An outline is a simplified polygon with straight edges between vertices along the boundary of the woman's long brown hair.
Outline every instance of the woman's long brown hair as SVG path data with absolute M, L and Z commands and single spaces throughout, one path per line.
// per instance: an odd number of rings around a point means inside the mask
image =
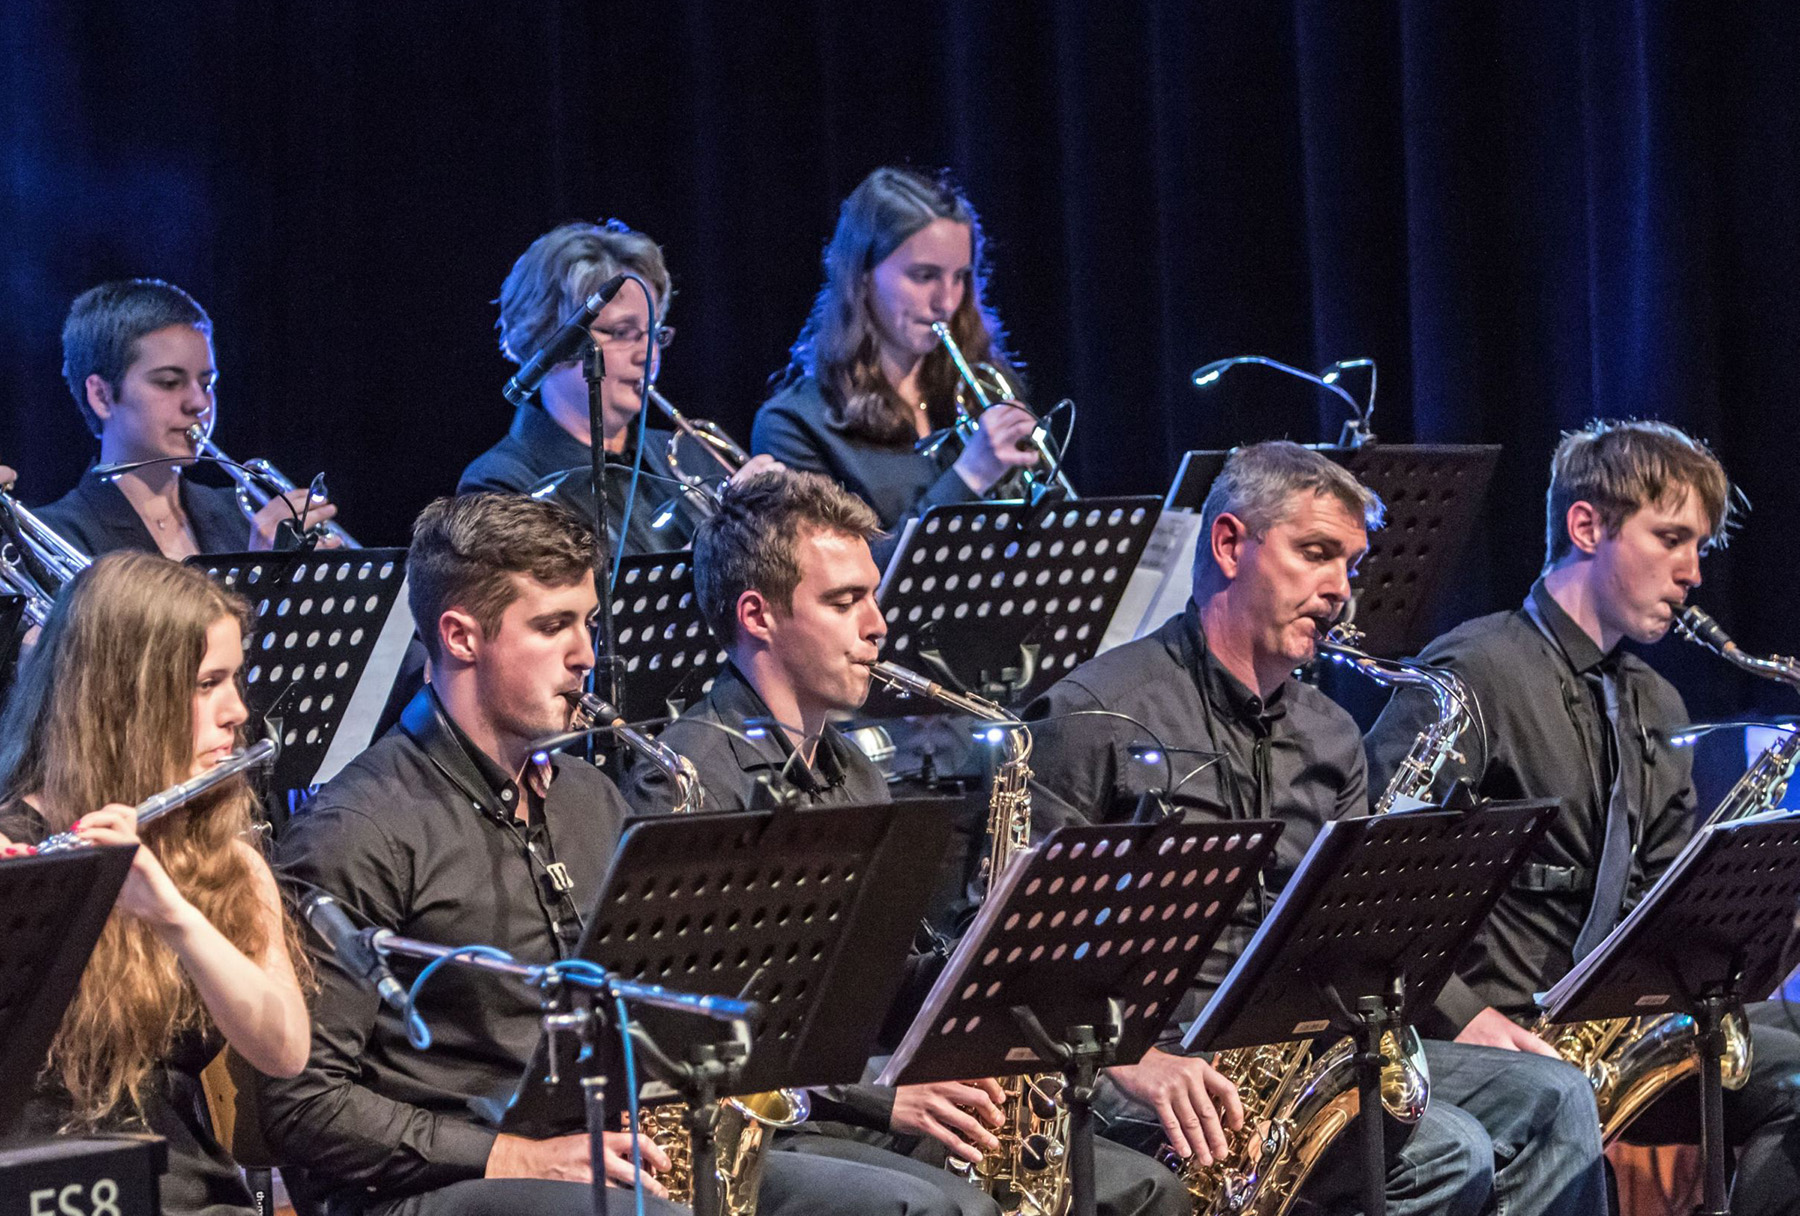
M 1017 368 L 1006 357 L 999 320 L 981 301 L 986 278 L 985 243 L 978 217 L 962 194 L 943 177 L 933 179 L 908 169 L 889 167 L 872 172 L 843 203 L 834 235 L 823 256 L 826 279 L 792 353 L 784 384 L 809 375 L 817 379 L 835 421 L 849 433 L 885 445 L 910 445 L 917 437 L 913 404 L 902 400 L 880 368 L 878 340 L 867 302 L 869 273 L 905 241 L 937 219 L 947 219 L 970 228 L 973 266 L 970 284 L 947 326 L 971 366 L 989 362 L 1001 370 L 1021 395 L 1025 390 Z M 933 427 L 954 422 L 953 402 L 960 378 L 948 354 L 939 348 L 927 355 L 917 375 Z
M 134 804 L 190 776 L 194 759 L 193 704 L 209 627 L 228 616 L 249 629 L 249 606 L 200 573 L 161 557 L 139 553 L 114 553 L 101 558 L 65 586 L 0 720 L 0 787 L 7 802 L 30 795 L 50 831 L 62 831 L 84 814 L 108 803 Z M 174 954 L 136 917 L 116 911 L 108 920 L 52 1047 L 49 1065 L 74 1100 L 77 1123 L 90 1126 L 128 1106 L 141 1115 L 143 1083 L 180 1034 L 208 1026 L 206 1011 Z M 181 891 L 224 935 L 253 959 L 269 948 L 252 862 L 233 843 L 245 839 L 253 818 L 254 797 L 241 779 L 223 785 L 145 828 L 141 836 Z M 290 920 L 284 933 L 296 967 L 304 964 Z

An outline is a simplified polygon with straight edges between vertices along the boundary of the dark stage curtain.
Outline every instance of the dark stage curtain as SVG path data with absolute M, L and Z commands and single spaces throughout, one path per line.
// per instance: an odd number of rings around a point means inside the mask
M 1247 368 L 1201 395 L 1185 379 L 1201 361 L 1252 351 L 1312 366 L 1359 354 L 1380 360 L 1377 430 L 1385 441 L 1502 442 L 1506 450 L 1483 530 L 1459 568 L 1449 617 L 1516 603 L 1541 562 L 1545 465 L 1558 432 L 1596 414 L 1662 417 L 1709 437 L 1756 505 L 1740 538 L 1709 564 L 1702 598 L 1752 651 L 1792 647 L 1800 580 L 1786 543 L 1800 532 L 1789 385 L 1800 352 L 1795 161 L 1800 10 L 1784 0 L 1708 5 L 1599 0 L 1373 3 L 1292 0 L 885 4 L 359 2 L 136 4 L 4 0 L 0 39 L 0 128 L 7 187 L 0 203 L 1 457 L 21 468 L 27 502 L 57 496 L 92 452 L 58 374 L 60 320 L 76 292 L 111 276 L 162 275 L 192 290 L 218 323 L 223 447 L 237 456 L 267 455 L 299 480 L 325 468 L 350 528 L 369 541 L 403 542 L 411 515 L 506 427 L 491 302 L 510 263 L 533 236 L 565 218 L 617 215 L 665 243 L 678 289 L 665 391 L 742 437 L 807 308 L 838 201 L 867 170 L 886 161 L 952 167 L 985 217 L 995 268 L 991 289 L 1043 404 L 1071 395 L 1081 407 L 1073 474 L 1090 491 L 1160 491 L 1183 449 L 1286 436 L 1311 442 L 1337 435 L 1339 409 L 1302 385 Z M 1701 713 L 1782 700 L 1673 643 L 1658 652 Z

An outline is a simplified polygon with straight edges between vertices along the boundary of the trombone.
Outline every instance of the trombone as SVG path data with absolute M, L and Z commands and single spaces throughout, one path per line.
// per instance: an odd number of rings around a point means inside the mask
M 663 459 L 673 476 L 689 486 L 699 486 L 703 479 L 694 474 L 684 472 L 679 461 L 679 446 L 684 438 L 691 439 L 716 462 L 725 477 L 733 476 L 750 458 L 750 454 L 730 438 L 718 424 L 707 419 L 691 420 L 682 413 L 652 384 L 646 391 L 649 401 L 666 415 L 676 430 L 665 447 Z
M 236 484 L 235 496 L 245 519 L 253 519 L 257 512 L 273 498 L 294 491 L 298 486 L 265 460 L 255 459 L 241 463 L 232 460 L 210 439 L 214 415 L 209 413 L 204 423 L 196 422 L 187 428 L 186 437 L 193 446 L 196 456 L 218 462 Z M 344 548 L 362 548 L 348 532 L 334 521 L 327 521 L 308 530 L 318 531 L 335 540 Z
M 953 431 L 966 442 L 976 426 L 979 416 L 994 404 L 994 392 L 1003 400 L 1017 400 L 1015 389 L 1002 371 L 991 363 L 984 362 L 977 368 L 971 366 L 944 322 L 932 322 L 931 329 L 953 362 L 963 383 L 955 398 L 959 417 Z M 1062 459 L 1050 449 L 1046 430 L 1041 422 L 1033 430 L 1030 442 L 1039 457 L 1041 468 L 1050 470 L 1050 487 L 1040 484 L 1041 474 L 1028 469 L 1022 470 L 1029 500 L 1035 501 L 1052 486 L 1071 502 L 1078 497 L 1062 466 Z M 980 409 L 972 412 L 967 406 L 964 388 Z
M 0 489 L 0 514 L 4 514 L 4 526 L 0 528 L 0 589 L 24 597 L 24 615 L 31 624 L 40 627 L 47 623 L 57 590 L 93 561 L 15 498 L 9 485 Z

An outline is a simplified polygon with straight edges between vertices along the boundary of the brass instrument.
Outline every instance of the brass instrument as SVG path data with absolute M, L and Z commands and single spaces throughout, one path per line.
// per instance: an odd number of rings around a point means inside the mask
M 0 515 L 4 515 L 4 530 L 0 537 L 0 589 L 25 597 L 24 615 L 31 624 L 41 627 L 46 623 L 58 589 L 91 563 L 92 559 L 39 519 L 10 493 L 10 486 L 0 490 Z
M 718 464 L 721 473 L 727 477 L 733 475 L 751 458 L 749 453 L 731 439 L 718 424 L 706 419 L 691 419 L 684 415 L 652 384 L 646 390 L 647 399 L 665 414 L 676 430 L 665 447 L 664 461 L 673 477 L 691 486 L 699 485 L 702 478 L 683 472 L 679 459 L 679 445 L 683 439 L 692 440 Z
M 784 1089 L 719 1100 L 713 1116 L 717 1180 L 720 1191 L 719 1211 L 726 1216 L 755 1216 L 758 1193 L 773 1130 L 796 1126 L 810 1115 L 810 1098 L 804 1090 Z M 639 756 L 666 772 L 677 788 L 676 814 L 702 811 L 704 791 L 692 762 L 667 746 L 627 724 L 617 709 L 595 694 L 568 694 L 573 707 L 572 726 L 579 731 L 604 723 Z M 693 1207 L 695 1185 L 691 1147 L 687 1128 L 688 1102 L 675 1100 L 641 1113 L 639 1127 L 669 1158 L 670 1168 L 659 1176 L 673 1203 Z
M 1072 1201 L 1067 1155 L 1070 1115 L 1062 1098 L 1063 1079 L 1060 1074 L 1035 1074 L 1001 1078 L 1003 1123 L 995 1134 L 1001 1145 L 974 1164 L 952 1158 L 945 1166 L 994 1198 L 1008 1216 L 1063 1216 Z M 991 887 L 1015 857 L 1030 845 L 1031 817 L 1029 760 L 1033 741 L 1025 724 L 990 700 L 957 692 L 889 661 L 868 663 L 873 678 L 897 692 L 935 700 L 957 712 L 1003 726 L 1005 756 L 996 768 L 990 797 L 984 877 Z
M 279 742 L 271 736 L 231 755 L 203 773 L 172 786 L 140 802 L 135 809 L 137 826 L 141 828 L 190 801 L 201 794 L 260 765 L 273 762 L 279 751 Z M 53 853 L 86 847 L 90 844 L 71 830 L 49 836 L 36 847 L 38 853 Z
M 997 395 L 1000 400 L 1018 400 L 1015 388 L 1001 370 L 991 363 L 984 362 L 975 367 L 971 366 L 944 322 L 933 322 L 930 328 L 951 359 L 962 382 L 955 397 L 959 418 L 953 431 L 966 441 L 975 428 L 980 414 L 993 406 Z M 1039 456 L 1040 469 L 1052 471 L 1052 483 L 1068 501 L 1078 498 L 1074 488 L 1063 471 L 1061 459 L 1050 449 L 1044 427 L 1040 424 L 1032 432 L 1030 443 Z M 1038 484 L 1039 474 L 1027 469 L 1021 471 L 1028 487 L 1037 487 L 1027 495 L 1035 499 L 1044 487 Z M 974 410 L 969 409 L 970 399 L 980 408 Z
M 208 412 L 205 422 L 197 422 L 188 427 L 185 433 L 197 456 L 217 461 L 236 484 L 236 497 L 240 510 L 246 519 L 253 519 L 259 510 L 273 498 L 297 489 L 296 484 L 282 474 L 266 460 L 256 459 L 241 463 L 232 460 L 210 439 L 214 415 Z M 334 521 L 327 521 L 314 527 L 346 548 L 362 548 L 348 532 Z
M 1586 1076 L 1594 1087 L 1604 1143 L 1614 1142 L 1641 1112 L 1674 1085 L 1698 1072 L 1694 1019 L 1681 1013 L 1557 1024 L 1541 1019 L 1532 1029 Z M 1710 814 L 1704 826 L 1735 821 L 1779 806 L 1800 757 L 1800 732 L 1789 732 L 1761 753 Z M 1752 657 L 1741 650 L 1706 612 L 1689 604 L 1678 611 L 1675 622 L 1677 632 L 1746 671 L 1800 688 L 1800 663 L 1785 656 Z M 1746 1082 L 1752 1058 L 1752 1042 L 1741 1010 L 1724 1018 L 1725 1050 L 1722 1062 L 1723 1087 L 1736 1090 Z
M 1176 1167 L 1194 1200 L 1195 1216 L 1279 1216 L 1290 1208 L 1322 1154 L 1360 1111 L 1355 1041 L 1345 1038 L 1318 1055 L 1311 1039 L 1218 1052 L 1212 1065 L 1235 1083 L 1246 1111 L 1243 1126 L 1229 1135 L 1226 1155 L 1208 1167 L 1183 1160 Z M 1349 625 L 1337 625 L 1318 643 L 1321 654 L 1383 684 L 1419 687 L 1431 692 L 1437 712 L 1374 805 L 1376 814 L 1389 813 L 1401 798 L 1424 802 L 1444 761 L 1456 755 L 1457 742 L 1476 720 L 1475 702 L 1466 685 L 1451 672 L 1372 656 L 1356 647 L 1361 635 Z M 1383 1110 L 1400 1122 L 1416 1125 L 1429 1104 L 1429 1072 L 1420 1038 L 1412 1027 L 1383 1034 L 1380 1091 Z

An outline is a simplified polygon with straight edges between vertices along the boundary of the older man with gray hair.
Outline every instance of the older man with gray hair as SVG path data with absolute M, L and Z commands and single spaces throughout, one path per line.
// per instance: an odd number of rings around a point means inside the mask
M 1031 707 L 1043 823 L 1060 815 L 1096 823 L 1131 814 L 1141 796 L 1160 791 L 1184 814 L 1207 820 L 1274 818 L 1288 825 L 1269 869 L 1216 947 L 1163 1045 L 1134 1065 L 1111 1069 L 1101 1096 L 1109 1134 L 1143 1148 L 1159 1140 L 1204 1164 L 1225 1149 L 1226 1130 L 1242 1121 L 1243 1107 L 1234 1086 L 1203 1059 L 1176 1054 L 1176 1037 L 1235 959 L 1325 821 L 1368 813 L 1369 789 L 1360 735 L 1349 715 L 1293 673 L 1315 657 L 1318 641 L 1351 601 L 1351 579 L 1384 515 L 1381 501 L 1342 467 L 1297 444 L 1271 441 L 1233 452 L 1203 505 L 1191 603 L 1153 633 L 1097 657 L 1062 679 Z M 1388 1210 L 1398 1214 L 1480 1212 L 1589 1214 L 1606 1208 L 1597 1119 L 1586 1080 L 1563 1063 L 1449 1044 L 1428 1045 L 1434 1080 L 1430 1110 L 1402 1142 L 1389 1144 Z M 1349 1138 L 1339 1138 L 1304 1189 L 1305 1198 L 1326 1206 L 1353 1201 L 1359 1179 Z M 1163 755 L 1154 765 L 1140 759 L 1142 742 L 1155 742 Z

